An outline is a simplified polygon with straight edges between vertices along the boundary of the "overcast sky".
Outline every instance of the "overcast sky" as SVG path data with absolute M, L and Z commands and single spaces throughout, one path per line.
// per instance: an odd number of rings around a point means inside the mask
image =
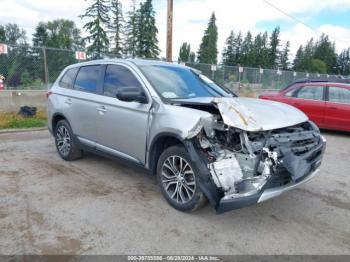
M 294 54 L 299 45 L 312 37 L 316 38 L 323 32 L 329 35 L 332 40 L 336 42 L 337 52 L 350 46 L 350 0 L 269 0 L 269 2 L 315 29 L 315 31 L 297 22 L 273 8 L 263 0 L 174 0 L 173 55 L 176 60 L 180 45 L 184 42 L 189 42 L 193 50 L 197 51 L 202 36 L 212 12 L 216 13 L 219 38 L 218 48 L 221 53 L 226 38 L 231 30 L 237 32 L 241 30 L 244 34 L 249 30 L 254 34 L 266 30 L 270 33 L 276 25 L 281 27 L 281 38 L 283 43 L 289 39 L 291 43 L 291 50 Z M 59 18 L 72 19 L 81 29 L 85 22 L 78 17 L 92 1 L 73 0 L 0 0 L 0 24 L 9 23 L 16 23 L 25 29 L 30 39 L 35 27 L 39 21 L 47 21 Z M 162 56 L 165 56 L 166 24 L 166 0 L 153 0 L 156 13 L 157 26 L 159 30 L 158 38 Z M 122 0 L 124 13 L 130 8 L 131 0 Z

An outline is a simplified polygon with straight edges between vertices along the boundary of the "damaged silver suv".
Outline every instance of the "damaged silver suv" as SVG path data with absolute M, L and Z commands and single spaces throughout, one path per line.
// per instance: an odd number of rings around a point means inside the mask
M 270 199 L 311 179 L 318 171 L 326 144 L 317 127 L 300 111 L 288 105 L 270 101 L 238 97 L 228 90 L 216 84 L 196 70 L 180 65 L 156 61 L 134 60 L 101 60 L 71 65 L 64 70 L 48 93 L 48 126 L 54 137 L 58 153 L 65 160 L 69 161 L 81 157 L 84 150 L 115 158 L 122 159 L 143 167 L 156 176 L 162 193 L 171 206 L 182 211 L 191 211 L 203 205 L 207 201 L 220 213 Z

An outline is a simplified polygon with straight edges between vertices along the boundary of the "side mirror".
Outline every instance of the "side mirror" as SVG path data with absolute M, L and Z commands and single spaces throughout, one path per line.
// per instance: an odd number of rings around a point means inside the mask
M 146 103 L 148 102 L 147 98 L 143 92 L 139 87 L 120 87 L 117 92 L 116 96 L 119 100 L 127 102 L 131 102 L 134 101 L 145 104 Z

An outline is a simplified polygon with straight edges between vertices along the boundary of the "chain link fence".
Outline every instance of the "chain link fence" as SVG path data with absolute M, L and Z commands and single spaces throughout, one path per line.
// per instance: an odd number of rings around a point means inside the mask
M 5 76 L 5 88 L 19 90 L 36 90 L 45 89 L 51 85 L 66 66 L 80 62 L 76 58 L 75 51 L 52 48 L 24 46 L 8 46 L 8 54 L 0 54 L 0 75 Z M 335 75 L 330 75 L 277 70 L 257 68 L 234 66 L 213 65 L 196 63 L 184 63 L 188 66 L 198 70 L 208 77 L 221 84 L 239 93 L 254 96 L 256 92 L 281 89 L 290 83 L 301 78 L 323 79 L 327 78 L 331 80 L 340 77 Z M 108 54 L 86 53 L 87 60 L 92 60 L 100 58 L 116 58 L 116 54 Z
M 299 79 L 319 79 L 332 81 L 336 81 L 341 76 L 337 75 L 333 75 L 313 73 L 299 72 L 282 70 L 278 70 L 236 66 L 212 65 L 197 63 L 185 63 L 185 65 L 196 69 L 202 72 L 202 73 L 216 82 L 234 91 L 235 92 L 245 96 L 251 96 L 255 97 L 265 91 L 270 91 L 279 90 L 285 87 L 291 83 Z

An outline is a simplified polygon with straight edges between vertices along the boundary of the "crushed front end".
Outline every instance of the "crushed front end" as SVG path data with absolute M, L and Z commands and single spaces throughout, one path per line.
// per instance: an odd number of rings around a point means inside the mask
M 310 121 L 288 127 L 264 131 L 247 131 L 227 125 L 219 119 L 208 128 L 204 128 L 195 136 L 191 138 L 190 152 L 197 154 L 197 161 L 202 163 L 201 173 L 208 173 L 201 182 L 201 187 L 215 207 L 218 213 L 224 212 L 267 200 L 295 187 L 313 177 L 318 171 L 326 145 L 326 140 L 321 136 L 318 127 Z M 203 170 L 205 165 L 207 170 Z

